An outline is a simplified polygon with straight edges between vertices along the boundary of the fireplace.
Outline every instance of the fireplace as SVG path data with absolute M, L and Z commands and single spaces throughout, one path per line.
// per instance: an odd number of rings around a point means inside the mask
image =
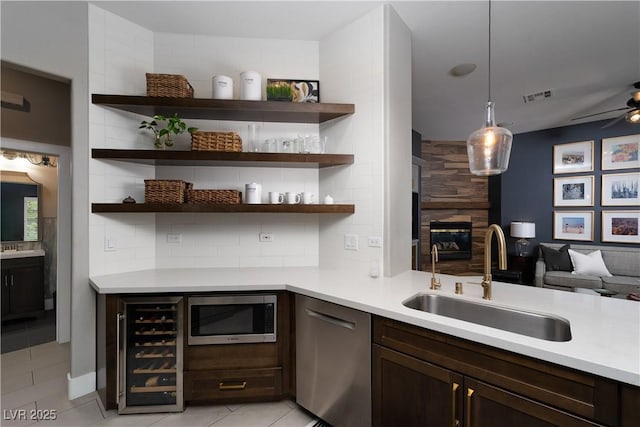
M 471 222 L 456 222 L 430 221 L 430 248 L 436 245 L 438 252 L 438 256 L 439 260 L 451 260 L 472 259 L 472 226 Z

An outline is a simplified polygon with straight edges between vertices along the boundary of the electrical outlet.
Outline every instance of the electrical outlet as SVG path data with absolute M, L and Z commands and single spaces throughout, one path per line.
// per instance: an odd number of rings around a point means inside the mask
M 368 236 L 368 246 L 371 247 L 382 247 L 382 237 L 378 236 Z
M 345 234 L 344 237 L 344 249 L 346 250 L 350 250 L 357 251 L 358 249 L 358 235 L 356 234 Z
M 182 239 L 182 235 L 181 234 L 173 233 L 168 233 L 167 236 L 167 243 L 181 243 Z
M 259 232 L 259 241 L 262 242 L 273 242 L 274 240 L 274 234 L 272 233 L 261 232 L 260 234 Z

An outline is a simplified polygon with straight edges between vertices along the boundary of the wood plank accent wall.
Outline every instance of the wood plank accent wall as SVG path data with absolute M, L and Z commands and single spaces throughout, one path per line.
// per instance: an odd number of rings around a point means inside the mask
M 488 203 L 488 178 L 473 176 L 469 171 L 467 153 L 465 141 L 436 141 L 422 140 L 422 157 L 427 163 L 422 169 L 421 183 L 422 187 L 422 203 L 436 207 L 422 210 L 421 221 L 421 237 L 423 242 L 421 254 L 422 270 L 431 271 L 430 245 L 429 245 L 430 221 L 470 221 L 472 225 L 472 260 L 446 260 L 437 263 L 436 272 L 459 275 L 468 274 L 478 274 L 483 272 L 484 235 L 488 225 L 488 209 L 477 208 L 478 204 Z M 466 202 L 469 206 L 461 206 L 461 202 Z

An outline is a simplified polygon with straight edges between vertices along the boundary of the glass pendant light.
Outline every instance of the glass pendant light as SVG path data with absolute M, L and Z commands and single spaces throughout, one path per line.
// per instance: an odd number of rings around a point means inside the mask
M 486 114 L 484 127 L 473 132 L 467 139 L 467 148 L 470 172 L 475 175 L 485 176 L 501 174 L 507 170 L 508 166 L 513 136 L 511 132 L 505 128 L 496 126 L 494 112 L 494 104 L 491 100 L 491 0 L 489 0 L 489 44 L 488 67 L 488 101 L 486 107 Z

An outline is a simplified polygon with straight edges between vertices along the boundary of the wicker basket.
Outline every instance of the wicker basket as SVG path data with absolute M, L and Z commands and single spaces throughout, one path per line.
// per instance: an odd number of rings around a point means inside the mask
M 147 96 L 156 97 L 166 97 L 189 98 L 193 98 L 194 94 L 193 88 L 184 76 L 180 75 L 146 73 L 147 92 Z
M 239 135 L 235 132 L 218 132 L 196 131 L 191 134 L 191 149 L 195 151 L 219 151 L 238 152 L 242 151 L 242 141 Z
M 236 190 L 224 190 L 202 189 L 189 189 L 187 192 L 187 202 L 197 204 L 241 204 L 241 192 Z
M 186 202 L 186 191 L 192 188 L 192 184 L 181 180 L 145 180 L 145 203 L 179 204 Z

